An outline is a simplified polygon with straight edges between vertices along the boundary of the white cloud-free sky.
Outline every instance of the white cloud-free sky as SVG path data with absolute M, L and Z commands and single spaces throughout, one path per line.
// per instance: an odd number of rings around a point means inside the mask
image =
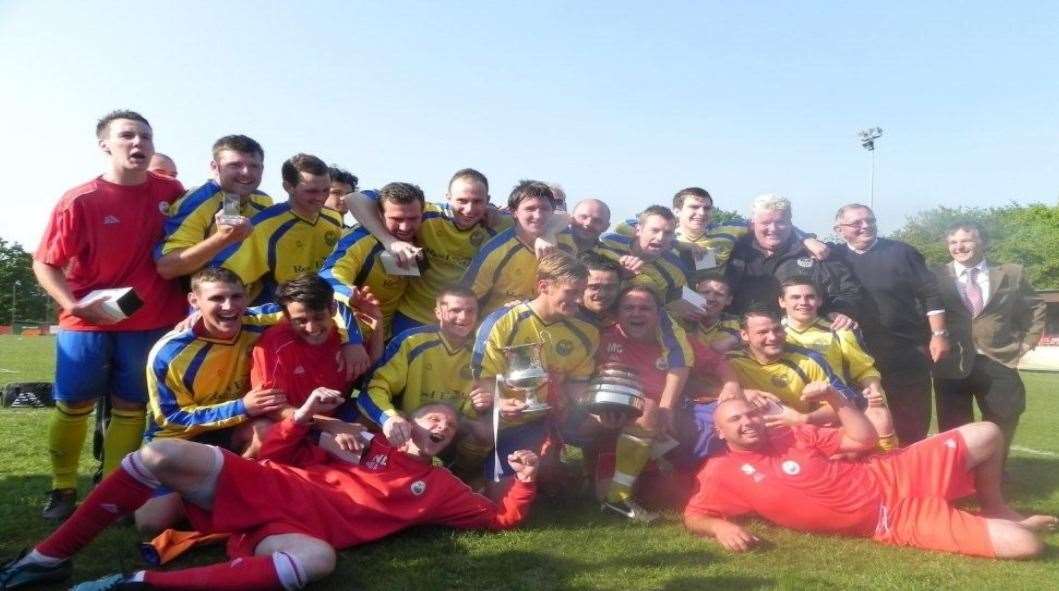
M 876 209 L 887 232 L 918 210 L 939 205 L 1001 205 L 1011 200 L 1054 202 L 1059 190 L 1059 4 L 1052 3 L 616 2 L 454 3 L 430 2 L 182 2 L 166 3 L 15 1 L 0 2 L 0 159 L 5 187 L 0 194 L 0 236 L 35 248 L 51 207 L 65 190 L 99 173 L 101 160 L 93 135 L 94 121 L 112 108 L 133 108 L 153 122 L 157 149 L 175 157 L 186 186 L 205 181 L 212 140 L 229 133 L 246 133 L 266 147 L 265 190 L 282 200 L 278 169 L 284 158 L 303 150 L 355 172 L 367 188 L 395 180 L 413 181 L 438 200 L 452 171 L 470 165 L 489 175 L 494 201 L 502 201 L 518 178 L 536 178 L 563 183 L 572 201 L 591 195 L 606 199 L 620 217 L 653 203 L 667 203 L 677 188 L 705 186 L 722 208 L 744 210 L 758 192 L 778 192 L 793 199 L 798 225 L 826 234 L 837 206 L 866 199 L 869 154 L 857 144 L 856 130 L 881 125 Z

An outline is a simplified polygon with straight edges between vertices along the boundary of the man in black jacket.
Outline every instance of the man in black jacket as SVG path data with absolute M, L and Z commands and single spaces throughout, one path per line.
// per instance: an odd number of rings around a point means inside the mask
M 864 297 L 861 286 L 850 270 L 843 262 L 832 259 L 817 261 L 794 234 L 789 199 L 773 194 L 764 194 L 755 199 L 752 210 L 752 232 L 737 242 L 726 270 L 726 275 L 733 290 L 732 312 L 737 314 L 756 304 L 777 307 L 781 281 L 796 276 L 806 276 L 814 281 L 823 299 L 821 313 L 831 320 L 833 329 L 848 328 L 855 325 L 854 318 Z
M 859 204 L 848 204 L 837 210 L 834 229 L 846 243 L 832 249 L 832 257 L 845 262 L 863 286 L 867 295 L 857 316 L 868 352 L 874 357 L 895 423 L 895 430 L 901 445 L 908 445 L 925 438 L 929 429 L 931 413 L 931 363 L 936 362 L 950 350 L 945 314 L 945 306 L 939 295 L 936 278 L 926 267 L 922 254 L 906 243 L 878 237 L 875 215 L 869 207 Z

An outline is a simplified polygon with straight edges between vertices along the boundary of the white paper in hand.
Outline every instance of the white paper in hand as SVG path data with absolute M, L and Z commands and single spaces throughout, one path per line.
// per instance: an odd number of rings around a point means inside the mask
M 379 258 L 383 265 L 384 270 L 390 275 L 405 276 L 420 276 L 418 265 L 414 264 L 407 267 L 402 267 L 398 264 L 395 256 L 390 251 L 385 251 L 379 254 Z
M 712 249 L 707 248 L 700 257 L 695 259 L 695 271 L 714 269 L 718 266 L 716 257 Z

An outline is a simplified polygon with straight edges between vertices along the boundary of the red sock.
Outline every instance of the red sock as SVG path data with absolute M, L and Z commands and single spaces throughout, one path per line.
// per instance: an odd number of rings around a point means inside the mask
M 119 468 L 99 483 L 73 514 L 54 532 L 35 547 L 41 554 L 56 558 L 69 558 L 92 540 L 103 530 L 123 516 L 138 508 L 151 498 L 153 490 L 132 477 L 123 468 Z
M 270 589 L 283 589 L 271 555 L 265 555 L 237 559 L 224 563 L 173 571 L 145 571 L 144 582 L 153 589 L 183 589 L 191 591 L 232 591 Z

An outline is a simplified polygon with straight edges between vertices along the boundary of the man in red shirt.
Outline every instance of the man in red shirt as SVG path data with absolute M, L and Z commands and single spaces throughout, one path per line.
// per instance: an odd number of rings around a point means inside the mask
M 97 122 L 96 135 L 107 162 L 102 175 L 65 193 L 54 209 L 34 259 L 33 269 L 39 283 L 57 303 L 60 310 L 55 389 L 56 406 L 48 436 L 54 481 L 43 513 L 46 518 L 63 519 L 73 510 L 76 497 L 77 464 L 86 434 L 88 417 L 101 394 L 112 397 L 112 417 L 104 436 L 103 473 L 113 470 L 125 454 L 136 449 L 141 442 L 145 420 L 146 383 L 144 369 L 149 351 L 156 340 L 185 315 L 186 301 L 178 284 L 159 277 L 150 252 L 162 236 L 166 213 L 183 191 L 178 181 L 147 172 L 149 162 L 154 152 L 152 127 L 143 116 L 131 111 L 114 111 Z M 123 318 L 98 299 L 86 304 L 82 298 L 97 289 L 132 288 L 144 305 Z
M 335 550 L 373 541 L 419 524 L 441 524 L 459 528 L 507 529 L 516 525 L 526 516 L 535 494 L 537 456 L 522 449 L 506 456 L 517 480 L 497 504 L 474 492 L 445 469 L 432 466 L 432 459 L 452 441 L 459 420 L 453 408 L 441 403 L 428 404 L 414 413 L 412 437 L 400 447 L 391 446 L 382 435 L 368 436 L 353 428 L 315 446 L 307 437 L 316 414 L 334 409 L 343 400 L 335 394 L 316 390 L 298 410 L 269 433 L 258 463 L 214 447 L 176 439 L 156 440 L 124 459 L 120 468 L 102 482 L 64 525 L 34 548 L 0 569 L 0 584 L 10 588 L 65 579 L 71 573 L 70 558 L 101 531 L 149 499 L 160 484 L 180 493 L 194 528 L 203 533 L 230 533 L 228 548 L 231 562 L 174 571 L 140 571 L 131 575 L 115 575 L 73 587 L 77 589 L 125 589 L 138 588 L 204 590 L 298 589 L 331 573 L 335 565 Z
M 867 537 L 886 544 L 997 558 L 1028 558 L 1038 555 L 1044 547 L 1035 532 L 1056 528 L 1056 517 L 1037 515 L 1025 517 L 1012 510 L 1003 499 L 1000 487 L 1004 452 L 1001 432 L 993 423 L 977 423 L 950 430 L 890 454 L 872 456 L 862 462 L 830 458 L 838 453 L 866 453 L 877 445 L 877 433 L 866 417 L 826 382 L 813 382 L 804 388 L 802 398 L 807 402 L 824 402 L 834 410 L 841 428 L 833 429 L 804 424 L 768 432 L 760 410 L 748 401 L 737 399 L 720 403 L 715 414 L 716 425 L 730 453 L 710 459 L 698 476 L 698 490 L 685 508 L 684 523 L 693 534 L 712 537 L 730 551 L 745 551 L 755 546 L 760 539 L 728 519 L 754 513 L 780 526 L 801 531 Z M 953 501 L 976 491 L 982 514 L 976 515 L 954 508 Z

